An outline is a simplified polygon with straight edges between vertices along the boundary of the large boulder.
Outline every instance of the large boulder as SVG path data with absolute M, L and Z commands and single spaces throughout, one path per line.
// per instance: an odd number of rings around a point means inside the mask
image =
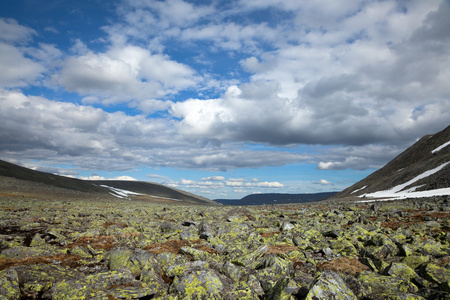
M 325 270 L 316 281 L 313 286 L 310 290 L 306 297 L 306 300 L 319 300 L 334 299 L 353 300 L 357 299 L 352 290 L 347 287 L 344 281 L 338 273 L 331 271 Z

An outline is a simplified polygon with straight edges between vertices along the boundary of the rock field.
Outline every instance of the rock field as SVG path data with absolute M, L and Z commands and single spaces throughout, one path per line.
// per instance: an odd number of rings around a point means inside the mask
M 229 207 L 165 205 L 134 201 L 95 200 L 58 201 L 4 196 L 0 201 L 0 299 L 270 299 L 450 299 L 450 197 L 444 197 L 375 203 L 333 202 L 270 206 Z

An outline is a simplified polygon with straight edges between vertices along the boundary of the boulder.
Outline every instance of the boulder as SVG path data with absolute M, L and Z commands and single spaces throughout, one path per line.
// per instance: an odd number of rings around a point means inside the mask
M 19 285 L 19 281 L 18 274 L 16 270 L 12 268 L 0 271 L 0 299 L 16 300 L 21 299 L 21 293 Z
M 306 300 L 319 300 L 334 299 L 353 300 L 357 299 L 352 290 L 347 287 L 344 280 L 340 277 L 338 273 L 326 270 L 320 276 L 313 285 L 306 297 Z
M 359 274 L 357 278 L 362 284 L 366 291 L 364 295 L 368 297 L 376 295 L 398 295 L 408 293 L 416 293 L 418 290 L 417 286 L 416 286 L 408 280 L 400 277 L 379 275 L 375 273 L 367 271 L 364 271 Z
M 186 272 L 180 276 L 175 278 L 169 291 L 179 294 L 184 299 L 190 299 L 194 297 L 197 299 L 216 299 L 220 298 L 223 288 L 223 284 L 219 276 L 218 276 L 211 270 L 202 270 L 198 271 Z
M 117 271 L 103 272 L 81 277 L 76 279 L 68 280 L 63 280 L 54 285 L 52 289 L 52 299 L 57 300 L 84 299 L 101 300 L 99 299 L 134 298 L 154 297 L 158 287 L 154 284 L 146 284 L 135 279 L 133 274 L 128 270 L 124 270 L 122 271 Z

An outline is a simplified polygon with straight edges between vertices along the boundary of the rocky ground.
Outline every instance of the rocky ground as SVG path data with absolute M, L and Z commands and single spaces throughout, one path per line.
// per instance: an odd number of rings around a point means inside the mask
M 96 200 L 60 201 L 16 197 L 4 195 L 0 201 L 0 299 L 289 299 L 450 299 L 450 199 L 446 197 L 375 203 L 327 202 L 303 205 L 235 207 L 185 206 L 153 204 L 135 201 Z

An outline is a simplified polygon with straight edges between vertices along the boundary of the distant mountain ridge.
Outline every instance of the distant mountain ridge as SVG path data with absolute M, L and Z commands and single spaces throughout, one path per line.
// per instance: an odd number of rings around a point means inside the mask
M 43 197 L 47 196 L 50 197 L 52 192 L 59 195 L 65 190 L 67 194 L 71 196 L 76 193 L 77 197 L 109 197 L 141 200 L 145 201 L 163 203 L 196 204 L 217 205 L 217 203 L 206 198 L 189 193 L 181 190 L 168 187 L 160 184 L 147 182 L 133 181 L 95 181 L 83 180 L 37 171 L 4 161 L 0 160 L 0 181 L 3 181 L 1 186 L 3 193 L 7 192 L 20 196 L 20 190 L 26 190 L 27 186 L 33 186 L 32 191 L 36 196 Z M 5 180 L 11 178 L 16 180 Z
M 355 184 L 332 197 L 337 198 L 356 196 L 362 196 L 378 198 L 401 197 L 399 198 L 416 197 L 422 195 L 450 195 L 450 125 L 446 129 L 431 135 L 426 135 L 387 164 L 382 168 Z
M 214 199 L 214 201 L 221 203 L 225 205 L 267 205 L 278 204 L 299 203 L 303 203 L 324 200 L 336 194 L 338 192 L 322 192 L 324 193 L 298 194 L 276 193 L 250 194 L 238 200 L 222 199 Z

